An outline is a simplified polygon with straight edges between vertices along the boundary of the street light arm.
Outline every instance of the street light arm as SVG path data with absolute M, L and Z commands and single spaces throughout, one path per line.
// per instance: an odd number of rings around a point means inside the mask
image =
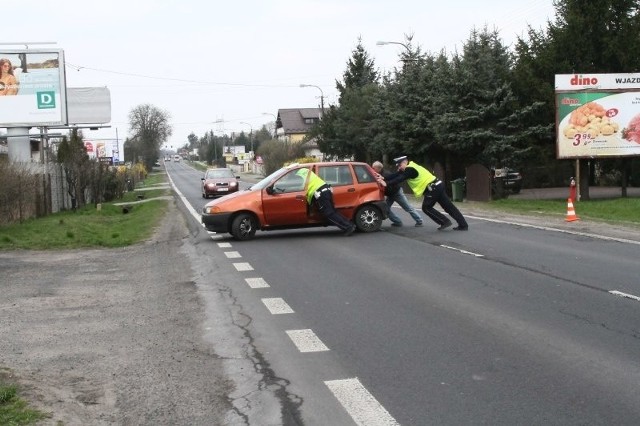
M 321 91 L 321 113 L 324 113 L 324 94 L 322 90 L 319 86 L 315 85 L 307 84 L 300 84 L 301 89 L 302 88 L 309 87 L 314 87 Z
M 390 44 L 394 44 L 403 46 L 408 52 L 411 52 L 411 50 L 407 44 L 401 42 L 391 41 L 378 41 L 377 40 L 376 45 L 381 46 Z

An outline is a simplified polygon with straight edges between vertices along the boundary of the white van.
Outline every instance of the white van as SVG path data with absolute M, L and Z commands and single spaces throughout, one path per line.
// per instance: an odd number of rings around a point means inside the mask
M 181 156 L 176 154 L 175 156 L 174 154 L 174 159 L 172 159 L 176 162 L 179 162 L 181 160 Z

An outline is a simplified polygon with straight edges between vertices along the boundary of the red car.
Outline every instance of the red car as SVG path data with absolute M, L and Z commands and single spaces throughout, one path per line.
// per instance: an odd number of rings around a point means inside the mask
M 383 190 L 376 180 L 374 171 L 367 163 L 353 162 L 325 162 L 321 163 L 295 164 L 282 168 L 246 190 L 209 202 L 204 207 L 201 220 L 207 230 L 219 233 L 230 233 L 236 240 L 248 240 L 254 237 L 256 230 L 270 230 L 319 226 L 328 226 L 327 220 L 316 210 L 315 205 L 309 206 L 306 197 L 306 188 L 309 183 L 295 172 L 302 168 L 309 168 L 313 171 L 332 187 L 334 203 L 337 210 L 356 225 L 357 229 L 362 232 L 371 232 L 379 230 L 387 214 Z
M 231 193 L 237 192 L 239 188 L 239 184 L 238 180 L 240 177 L 235 175 L 231 169 L 227 168 L 217 168 L 213 169 L 208 169 L 205 174 L 205 176 L 201 178 L 202 182 L 202 197 L 206 198 L 224 195 Z

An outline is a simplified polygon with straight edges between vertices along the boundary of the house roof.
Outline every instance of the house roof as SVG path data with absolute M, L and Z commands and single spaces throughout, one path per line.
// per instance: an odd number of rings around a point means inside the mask
M 321 108 L 297 108 L 293 109 L 278 109 L 278 115 L 279 127 L 283 128 L 285 134 L 298 133 L 307 133 L 312 128 L 314 124 L 306 123 L 305 120 L 311 118 L 319 119 L 321 114 Z

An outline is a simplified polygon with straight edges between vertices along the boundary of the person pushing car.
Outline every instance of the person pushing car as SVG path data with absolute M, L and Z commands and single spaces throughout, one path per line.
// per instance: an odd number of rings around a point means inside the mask
M 345 236 L 351 235 L 355 231 L 356 226 L 348 220 L 335 209 L 331 186 L 324 181 L 316 174 L 307 168 L 300 168 L 295 174 L 307 180 L 308 179 L 306 196 L 307 202 L 310 206 L 315 201 L 318 210 L 329 222 L 342 230 Z
M 414 193 L 416 197 L 424 196 L 422 204 L 422 211 L 430 218 L 439 225 L 438 230 L 443 230 L 451 226 L 452 222 L 445 216 L 433 207 L 437 203 L 456 221 L 458 226 L 452 228 L 455 230 L 464 231 L 468 230 L 468 225 L 463 215 L 450 200 L 446 193 L 442 181 L 425 168 L 408 159 L 406 155 L 394 159 L 399 171 L 390 175 L 385 179 L 381 177 L 377 180 L 384 186 L 393 185 L 406 181 Z

